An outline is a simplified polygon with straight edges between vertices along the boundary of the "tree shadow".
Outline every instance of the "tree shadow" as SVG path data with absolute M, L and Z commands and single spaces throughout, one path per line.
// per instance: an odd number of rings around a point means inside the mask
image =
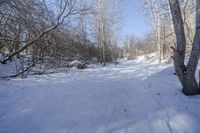
M 143 88 L 148 89 L 148 95 L 150 95 L 156 104 L 157 104 L 158 108 L 150 107 L 148 112 L 144 112 L 147 114 L 136 120 L 131 120 L 131 117 L 126 119 L 122 119 L 117 122 L 110 123 L 110 127 L 103 132 L 108 133 L 160 133 L 185 132 L 192 133 L 196 133 L 200 132 L 200 128 L 198 125 L 200 122 L 200 118 L 198 112 L 200 101 L 199 103 L 200 96 L 190 97 L 185 96 L 182 92 L 181 84 L 179 82 L 177 78 L 174 74 L 173 75 L 174 71 L 173 67 L 169 67 L 150 76 L 148 76 L 142 80 L 137 80 L 137 84 L 143 84 Z

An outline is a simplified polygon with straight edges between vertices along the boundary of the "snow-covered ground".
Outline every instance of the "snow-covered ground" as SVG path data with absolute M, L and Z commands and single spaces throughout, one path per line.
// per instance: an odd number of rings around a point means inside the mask
M 39 76 L 31 76 L 26 79 L 0 80 L 0 133 L 200 133 L 200 96 L 186 97 L 181 92 L 181 87 L 175 75 L 171 64 L 165 64 L 157 65 L 152 58 L 145 62 L 143 57 L 133 61 L 121 60 L 118 66 L 110 65 L 106 67 L 90 67 L 84 70 L 80 70 L 72 69 L 66 72 L 62 72 Z

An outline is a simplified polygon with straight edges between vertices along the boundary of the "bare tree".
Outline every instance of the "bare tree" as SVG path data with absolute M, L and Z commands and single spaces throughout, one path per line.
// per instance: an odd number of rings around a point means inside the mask
M 161 32 L 160 34 L 161 30 L 161 11 L 158 6 L 160 1 L 156 0 L 146 0 L 145 3 L 146 1 L 146 5 L 150 12 L 151 17 L 153 24 L 155 32 L 156 30 L 157 44 L 157 56 L 159 60 L 159 63 L 161 63 Z
M 0 60 L 3 65 L 9 61 L 15 60 L 19 63 L 15 63 L 18 68 L 16 68 L 16 74 L 9 76 L 18 76 L 27 71 L 39 63 L 44 63 L 46 60 L 45 55 L 50 61 L 50 58 L 57 58 L 56 60 L 61 62 L 61 59 L 64 63 L 64 59 L 70 60 L 78 54 L 80 54 L 80 51 L 76 51 L 71 48 L 73 48 L 77 50 L 79 46 L 78 38 L 76 32 L 73 33 L 71 29 L 75 28 L 76 18 L 79 14 L 84 14 L 90 9 L 88 5 L 83 4 L 78 0 L 59 0 L 54 1 L 53 5 L 45 0 L 40 0 L 36 1 L 32 0 L 8 0 L 6 1 L 1 1 L 0 6 L 0 50 L 3 55 Z M 87 42 L 87 46 L 81 48 L 89 49 L 96 51 L 95 47 L 90 47 L 91 43 Z M 69 44 L 74 44 L 78 44 L 70 48 Z M 59 64 L 61 63 L 55 63 L 55 59 L 51 64 Z M 72 52 L 66 52 L 70 50 Z M 27 61 L 27 56 L 29 58 Z
M 176 43 L 177 43 L 176 47 L 173 47 L 174 55 L 174 62 L 175 70 L 180 81 L 183 87 L 183 90 L 184 94 L 188 95 L 192 95 L 199 94 L 199 86 L 195 77 L 195 74 L 197 67 L 200 55 L 200 1 L 198 0 L 196 0 L 196 26 L 195 30 L 196 30 L 194 38 L 192 44 L 192 49 L 188 64 L 186 66 L 185 63 L 186 41 L 183 20 L 181 12 L 180 4 L 178 0 L 169 0 L 170 9 L 171 9 L 172 18 L 174 26 L 176 37 Z
M 120 13 L 118 6 L 119 8 L 120 1 L 118 0 L 95 0 L 95 2 L 93 8 L 93 13 L 91 17 L 91 20 L 92 24 L 91 29 L 94 34 L 94 36 L 96 39 L 97 44 L 99 45 L 102 52 L 101 57 L 101 61 L 104 66 L 106 65 L 106 62 L 109 62 L 113 60 L 114 58 L 116 61 L 117 51 L 118 35 L 117 31 L 119 30 L 118 24 L 119 26 L 119 15 L 120 17 L 119 11 Z M 112 4 L 113 6 L 110 5 Z
M 114 0 L 114 4 L 113 4 L 114 6 L 112 8 L 112 19 L 110 20 L 114 20 L 112 22 L 112 28 L 113 33 L 111 37 L 112 45 L 113 45 L 112 48 L 112 53 L 115 65 L 117 63 L 118 53 L 118 46 L 120 39 L 119 40 L 120 36 L 119 34 L 120 32 L 121 13 L 121 1 L 119 0 Z
M 157 56 L 160 64 L 162 59 L 169 58 L 170 56 L 170 44 L 171 46 L 174 42 L 174 32 L 173 27 L 171 23 L 170 14 L 169 8 L 167 0 L 145 0 L 145 5 L 147 13 L 151 18 L 154 29 L 155 37 L 157 41 Z
M 37 36 L 33 39 L 28 42 L 22 47 L 13 52 L 7 56 L 6 57 L 5 59 L 1 60 L 1 63 L 4 64 L 9 60 L 11 60 L 13 56 L 17 55 L 18 54 L 26 49 L 30 46 L 34 44 L 41 38 L 50 32 L 54 30 L 62 24 L 66 19 L 70 17 L 86 10 L 87 9 L 84 9 L 76 7 L 76 4 L 74 0 L 61 0 L 60 4 L 61 2 L 59 13 L 57 17 L 56 16 L 56 21 L 53 25 L 48 28 L 47 28 L 43 31 Z M 11 6 L 15 6 L 13 2 L 14 1 L 10 1 L 7 3 Z M 2 37 L 1 39 L 3 39 Z

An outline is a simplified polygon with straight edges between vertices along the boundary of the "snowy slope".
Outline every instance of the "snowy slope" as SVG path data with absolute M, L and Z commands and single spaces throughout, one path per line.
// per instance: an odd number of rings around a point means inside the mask
M 111 65 L 106 67 L 97 67 L 81 70 L 72 69 L 66 73 L 63 72 L 40 76 L 32 76 L 26 79 L 18 79 L 6 81 L 0 79 L 0 133 L 200 133 L 200 125 L 200 96 L 188 97 L 184 96 L 181 92 L 181 87 L 176 77 L 173 73 L 172 65 L 157 65 L 153 59 L 146 61 L 141 58 L 137 60 L 130 61 L 121 60 L 118 66 Z

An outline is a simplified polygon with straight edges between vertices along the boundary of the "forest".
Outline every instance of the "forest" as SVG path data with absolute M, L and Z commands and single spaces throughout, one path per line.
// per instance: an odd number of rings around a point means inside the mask
M 200 111 L 200 31 L 200 0 L 194 0 L 80 0 L 0 0 L 0 133 L 114 133 L 200 133 L 199 125 L 200 121 L 199 111 Z M 125 22 L 131 19 L 134 19 L 132 26 L 128 26 L 128 29 L 146 31 L 140 36 L 134 33 L 123 32 L 126 26 Z M 141 22 L 145 18 L 148 29 L 133 26 Z M 129 7 L 135 10 L 128 11 Z M 130 16 L 124 15 L 126 12 Z

